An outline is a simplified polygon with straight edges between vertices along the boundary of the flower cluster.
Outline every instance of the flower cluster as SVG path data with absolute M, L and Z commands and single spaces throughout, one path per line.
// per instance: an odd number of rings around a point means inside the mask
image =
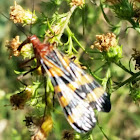
M 83 0 L 71 0 L 70 6 L 71 5 L 72 6 L 76 5 L 74 6 L 78 6 L 82 7 L 85 3 L 85 1 Z
M 112 33 L 107 33 L 106 35 L 102 34 L 104 35 L 96 35 L 96 41 L 94 43 L 94 47 L 98 49 L 103 55 L 106 60 L 111 61 L 117 61 L 121 59 L 122 57 L 122 47 L 118 46 L 117 43 L 116 36 Z
M 113 47 L 117 46 L 117 42 L 115 34 L 111 33 L 107 33 L 106 35 L 102 34 L 104 35 L 96 35 L 96 41 L 94 43 L 95 49 L 96 47 L 99 51 L 104 52 L 102 51 L 107 51 L 111 48 L 109 47 Z
M 63 130 L 62 136 L 62 140 L 73 140 L 74 139 L 74 135 L 73 131 L 71 131 L 65 130 L 64 132 Z
M 10 19 L 13 20 L 14 23 L 24 23 L 25 25 L 28 24 L 34 24 L 36 22 L 37 18 L 37 16 L 36 16 L 34 11 L 33 13 L 28 10 L 24 10 L 19 4 L 18 6 L 16 2 L 15 1 L 14 6 L 11 6 L 10 9 L 11 10 L 10 15 Z
M 53 127 L 53 122 L 51 116 L 41 117 L 42 118 L 29 117 L 31 116 L 27 117 L 26 115 L 26 120 L 24 120 L 26 123 L 26 125 L 28 129 L 31 134 L 32 135 L 31 140 L 46 140 L 46 138 L 49 134 Z
M 11 58 L 13 56 L 19 56 L 20 53 L 24 58 L 31 58 L 33 53 L 33 49 L 31 44 L 28 44 L 24 45 L 24 46 L 20 52 L 17 50 L 19 46 L 21 43 L 19 40 L 19 36 L 17 36 L 10 41 L 7 40 L 6 42 L 6 46 L 10 52 L 9 57 Z
M 32 92 L 31 87 L 27 86 L 29 87 L 25 87 L 27 88 L 23 91 L 17 94 L 12 95 L 10 98 L 10 102 L 12 106 L 12 109 L 15 110 L 20 109 L 24 109 L 25 103 L 31 98 L 32 94 Z
M 14 6 L 11 6 L 10 9 L 11 10 L 10 15 L 10 19 L 13 20 L 14 23 L 23 23 L 23 18 L 25 14 L 24 10 L 19 4 L 18 6 L 16 2 L 15 1 Z
M 11 59 L 12 55 L 15 56 L 19 56 L 19 51 L 17 49 L 21 43 L 19 40 L 19 36 L 17 36 L 10 41 L 7 40 L 6 42 L 6 46 L 10 52 L 9 56 Z

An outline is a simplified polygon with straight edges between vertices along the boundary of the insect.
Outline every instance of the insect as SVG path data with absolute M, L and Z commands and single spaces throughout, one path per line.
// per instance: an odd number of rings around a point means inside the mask
M 36 35 L 33 35 L 29 37 L 18 47 L 19 52 L 23 46 L 28 43 L 32 43 L 33 45 L 34 52 L 37 59 L 37 65 L 41 65 L 42 67 L 49 76 L 51 80 L 54 87 L 55 94 L 57 95 L 59 102 L 63 109 L 65 116 L 67 119 L 69 123 L 77 132 L 82 133 L 88 132 L 90 130 L 94 127 L 96 123 L 96 119 L 94 109 L 99 110 L 97 111 L 109 112 L 111 108 L 111 105 L 110 100 L 107 94 L 99 84 L 89 75 L 77 65 L 72 61 L 69 59 L 55 48 L 54 48 L 53 44 L 46 43 L 46 44 L 40 42 Z

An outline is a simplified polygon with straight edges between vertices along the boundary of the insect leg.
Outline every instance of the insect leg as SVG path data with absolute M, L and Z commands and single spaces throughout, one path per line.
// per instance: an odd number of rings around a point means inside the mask
M 31 69 L 22 75 L 18 76 L 17 80 L 18 79 L 20 79 L 27 75 L 28 73 L 32 72 L 37 69 L 38 69 L 40 65 L 39 65 L 36 67 Z
M 28 63 L 33 60 L 34 60 L 35 56 L 30 59 L 20 64 L 19 67 L 23 68 L 21 67 L 23 67 Z
M 20 51 L 21 51 L 22 47 L 28 43 L 30 43 L 30 39 L 28 37 L 25 41 L 20 44 L 17 50 Z

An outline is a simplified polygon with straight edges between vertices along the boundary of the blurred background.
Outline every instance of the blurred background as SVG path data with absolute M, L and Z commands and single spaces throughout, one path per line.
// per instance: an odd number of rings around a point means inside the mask
M 21 27 L 18 28 L 8 19 L 9 17 L 10 6 L 15 5 L 13 0 L 6 1 L 4 0 L 0 0 L 0 41 L 0 140 L 26 140 L 30 139 L 30 134 L 25 126 L 25 122 L 22 121 L 25 119 L 25 114 L 27 113 L 27 109 L 21 110 L 12 110 L 9 99 L 18 89 L 19 91 L 20 84 L 17 80 L 17 76 L 13 70 L 19 70 L 19 66 L 20 60 L 15 57 L 9 58 L 9 53 L 5 46 L 6 40 L 10 40 L 18 34 L 23 40 L 27 37 L 20 30 Z M 129 86 L 125 85 L 111 94 L 111 98 L 112 108 L 110 113 L 98 113 L 99 125 L 103 128 L 104 132 L 110 140 L 140 140 L 140 113 L 139 102 L 135 103 L 130 94 Z M 71 29 L 81 44 L 86 47 L 90 47 L 93 43 L 95 41 L 96 35 L 105 34 L 111 32 L 111 28 L 105 20 L 99 6 L 99 1 L 97 0 L 96 5 L 90 1 L 86 1 L 86 6 L 84 10 L 78 8 L 74 13 L 71 19 L 70 25 Z M 127 22 L 122 20 L 121 27 L 118 32 L 119 45 L 123 45 L 123 58 L 121 59 L 122 63 L 127 67 L 129 66 L 129 61 L 133 52 L 132 48 L 137 48 L 140 52 L 140 38 L 138 32 L 131 28 L 125 32 L 126 27 L 131 25 Z M 53 130 L 47 140 L 58 140 L 62 138 L 63 130 L 71 128 L 64 117 L 63 113 L 61 114 L 53 114 L 54 124 Z M 57 7 L 50 9 L 50 13 L 47 13 L 47 8 L 50 8 L 49 5 L 42 3 L 45 2 L 49 2 L 49 0 L 40 1 L 34 0 L 34 8 L 37 15 L 43 13 L 51 16 Z M 120 82 L 130 77 L 130 75 L 114 64 L 111 68 L 112 76 L 113 81 Z M 82 52 L 80 58 L 82 64 L 90 66 L 92 72 L 104 63 L 99 60 L 90 59 L 87 55 Z M 93 131 L 93 140 L 104 140 L 106 139 L 97 124 Z M 114 13 L 107 8 L 103 9 L 111 22 L 115 25 L 119 24 L 119 19 L 117 19 Z M 30 9 L 32 12 L 33 4 L 33 0 L 17 0 L 17 3 L 21 5 L 25 9 Z M 69 8 L 66 2 L 62 3 L 58 0 L 57 2 L 59 9 L 59 13 L 67 12 Z M 33 27 L 34 29 L 32 30 L 33 34 L 44 34 L 43 28 L 39 25 Z M 100 77 L 105 77 L 105 70 L 96 75 Z M 24 32 L 29 35 L 30 26 L 26 28 L 24 28 Z M 131 67 L 134 72 L 138 72 L 134 69 L 135 65 L 135 62 L 131 62 Z M 59 104 L 56 109 L 61 111 Z M 82 21 L 84 17 L 85 22 L 84 27 Z M 65 36 L 63 36 L 63 40 L 65 41 Z M 94 54 L 90 54 L 92 58 Z M 61 5 L 60 7 L 59 2 Z

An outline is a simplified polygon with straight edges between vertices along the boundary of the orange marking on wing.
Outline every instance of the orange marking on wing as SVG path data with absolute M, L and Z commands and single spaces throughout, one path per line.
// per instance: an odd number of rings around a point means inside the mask
M 60 60 L 63 65 L 65 69 L 69 71 L 70 70 L 69 66 L 70 60 L 64 56 L 61 60 L 60 58 Z M 63 61 L 65 62 L 62 62 Z
M 87 102 L 93 102 L 97 100 L 95 99 L 99 99 L 104 93 L 104 92 L 103 88 L 99 87 L 95 88 L 93 91 L 93 93 L 88 93 L 85 100 Z M 95 94 L 96 98 L 92 95 Z
M 61 96 L 59 99 L 60 103 L 61 103 L 62 107 L 64 107 L 68 105 L 68 100 L 65 100 L 67 99 L 63 97 L 65 96 Z
M 88 93 L 86 97 L 86 100 L 89 102 L 95 101 L 95 99 L 92 94 L 93 93 Z
M 60 86 L 55 86 L 54 89 L 56 94 L 60 92 L 61 92 L 61 90 Z
M 76 90 L 76 87 L 74 87 L 74 83 L 72 84 L 70 83 L 66 85 L 68 86 L 68 87 L 74 91 Z
M 68 66 L 70 62 L 70 61 L 67 57 L 64 56 L 63 59 L 67 64 Z
M 41 55 L 41 58 L 43 58 L 45 64 L 51 68 L 53 67 L 57 68 L 54 64 L 45 58 L 45 55 Z
M 98 87 L 93 90 L 93 91 L 95 94 L 97 98 L 99 98 L 105 93 L 102 87 Z
M 76 82 L 79 86 L 82 85 L 90 83 L 92 83 L 94 79 L 89 75 L 87 74 L 83 75 L 80 73 L 79 72 L 78 79 L 77 77 Z
M 58 52 L 60 51 L 55 50 L 56 53 L 59 59 L 59 60 L 64 67 L 64 68 L 68 70 L 69 65 L 70 61 L 67 57 L 63 56 Z
M 74 121 L 70 115 L 67 117 L 70 123 L 74 123 Z
M 56 67 L 53 67 L 49 69 L 49 71 L 54 78 L 56 75 L 60 77 L 64 74 L 60 69 Z
M 48 67 L 50 67 L 49 71 L 53 77 L 57 75 L 58 76 L 62 76 L 64 74 L 63 71 L 52 63 L 50 61 L 46 60 L 46 58 L 42 56 L 44 59 L 43 59 L 45 63 Z M 60 54 L 59 53 L 59 55 L 60 55 Z M 67 66 L 68 66 L 68 65 L 67 64 Z

